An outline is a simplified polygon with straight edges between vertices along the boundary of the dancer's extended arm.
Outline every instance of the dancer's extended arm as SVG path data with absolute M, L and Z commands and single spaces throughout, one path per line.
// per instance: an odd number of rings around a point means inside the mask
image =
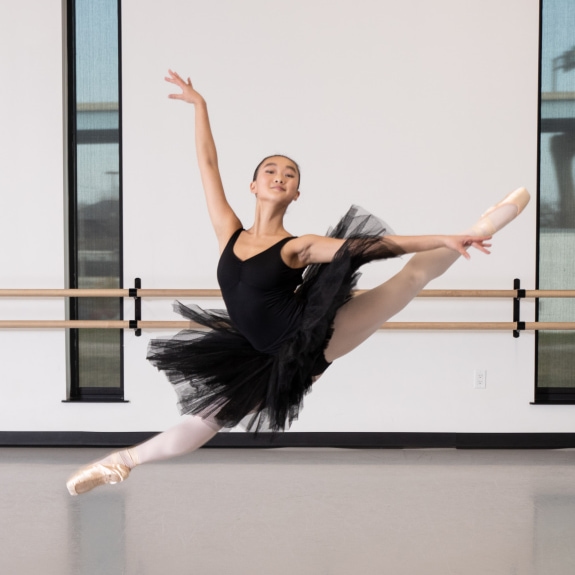
M 394 236 L 388 235 L 379 239 L 383 247 L 388 247 L 389 256 L 427 251 L 444 247 L 460 253 L 467 259 L 471 258 L 466 249 L 472 246 L 486 254 L 490 253 L 488 249 L 492 244 L 487 243 L 491 236 L 480 237 L 463 235 L 433 235 L 411 236 Z M 305 235 L 291 241 L 284 247 L 284 257 L 292 267 L 301 267 L 315 263 L 327 263 L 332 261 L 335 255 L 346 240 L 313 235 Z
M 242 226 L 240 221 L 227 201 L 220 175 L 216 147 L 211 130 L 207 108 L 205 100 L 193 87 L 190 78 L 186 82 L 175 72 L 169 69 L 169 76 L 165 77 L 166 81 L 176 85 L 182 90 L 182 94 L 170 94 L 168 98 L 181 100 L 193 104 L 195 109 L 195 136 L 197 159 L 207 204 L 209 215 L 222 251 L 233 232 Z

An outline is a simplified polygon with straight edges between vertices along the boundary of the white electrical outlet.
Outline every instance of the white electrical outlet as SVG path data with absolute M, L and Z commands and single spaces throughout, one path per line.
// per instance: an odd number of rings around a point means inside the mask
M 475 389 L 486 389 L 486 370 L 478 369 L 477 368 L 474 372 L 474 381 L 473 379 Z

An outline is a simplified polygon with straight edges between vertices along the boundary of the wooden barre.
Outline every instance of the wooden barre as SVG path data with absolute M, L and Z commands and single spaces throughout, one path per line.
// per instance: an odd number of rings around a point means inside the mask
M 448 330 L 481 331 L 494 331 L 517 330 L 517 322 L 387 322 L 379 328 L 383 330 Z M 96 329 L 128 329 L 132 327 L 130 321 L 124 320 L 0 320 L 0 329 L 9 328 L 70 328 L 81 329 L 85 328 Z M 160 321 L 138 321 L 136 327 L 140 329 L 207 329 L 202 326 L 190 321 Z M 566 331 L 575 330 L 575 322 L 521 322 L 526 331 L 552 330 L 557 331 Z
M 524 292 L 524 298 L 575 298 L 575 290 L 495 290 L 475 290 L 471 289 L 465 290 L 424 290 L 416 297 L 436 297 L 441 298 L 456 297 L 479 298 L 483 297 L 490 298 L 503 298 L 510 297 L 514 298 L 518 297 L 518 291 Z
M 132 297 L 129 289 L 0 289 L 0 297 L 12 297 L 16 298 L 23 297 L 72 297 L 117 298 Z M 221 297 L 220 289 L 137 289 L 137 297 L 196 297 L 219 298 Z
M 128 329 L 130 326 L 130 322 L 126 320 L 0 320 L 0 329 L 7 328 L 79 328 L 102 329 Z
M 439 289 L 430 289 L 421 291 L 417 297 L 438 298 L 449 298 L 453 297 L 470 298 L 503 298 L 510 297 L 514 298 L 518 296 L 518 291 L 524 292 L 524 298 L 575 298 L 575 290 L 517 290 L 513 289 L 501 290 L 489 289 L 485 290 L 465 289 L 461 290 Z M 0 289 L 0 297 L 19 298 L 33 297 L 38 298 L 67 297 L 120 298 L 133 297 L 131 289 Z M 171 298 L 175 297 L 198 298 L 221 298 L 221 293 L 219 289 L 136 289 L 136 297 L 147 298 Z M 358 295 L 369 290 L 356 290 L 353 295 Z

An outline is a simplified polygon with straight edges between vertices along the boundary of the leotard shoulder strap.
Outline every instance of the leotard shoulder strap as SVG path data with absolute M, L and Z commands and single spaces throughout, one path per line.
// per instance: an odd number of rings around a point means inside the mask
M 244 229 L 243 228 L 239 228 L 232 234 L 226 245 L 224 249 L 224 251 L 226 251 L 234 246 L 239 236 Z

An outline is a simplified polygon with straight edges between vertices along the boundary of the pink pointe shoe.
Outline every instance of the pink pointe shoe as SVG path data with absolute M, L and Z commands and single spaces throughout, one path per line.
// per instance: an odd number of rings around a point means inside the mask
M 518 216 L 523 210 L 530 200 L 530 194 L 525 188 L 520 187 L 509 194 L 500 202 L 487 210 L 481 217 L 478 223 L 481 233 L 487 235 L 492 235 Z M 499 214 L 494 213 L 507 206 L 515 209 L 501 210 Z
M 74 496 L 88 492 L 98 486 L 106 484 L 115 484 L 123 481 L 128 478 L 130 471 L 129 467 L 120 463 L 105 463 L 97 462 L 82 468 L 72 475 L 66 484 L 69 493 Z

